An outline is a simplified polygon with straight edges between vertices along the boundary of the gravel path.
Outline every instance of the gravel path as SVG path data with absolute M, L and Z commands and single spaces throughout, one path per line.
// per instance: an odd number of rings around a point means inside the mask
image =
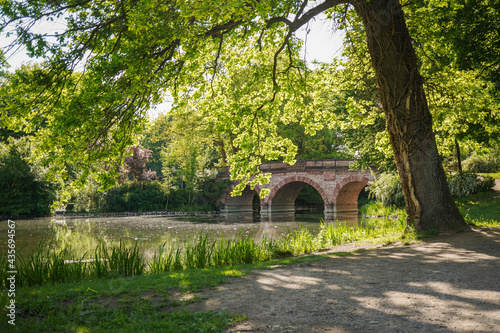
M 455 234 L 447 234 L 409 246 L 381 247 L 347 256 L 335 256 L 321 261 L 257 271 L 199 295 L 207 299 L 190 305 L 186 308 L 191 311 L 224 311 L 248 316 L 246 320 L 231 328 L 230 332 L 438 332 L 500 332 L 500 228 L 475 228 L 471 231 Z M 334 249 L 334 251 L 351 251 L 356 247 L 349 245 Z

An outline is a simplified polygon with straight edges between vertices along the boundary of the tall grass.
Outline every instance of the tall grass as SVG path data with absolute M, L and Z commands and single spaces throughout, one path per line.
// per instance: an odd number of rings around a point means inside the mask
M 136 242 L 133 247 L 127 248 L 120 242 L 119 246 L 108 247 L 103 243 L 101 243 L 96 247 L 94 259 L 89 261 L 89 270 L 91 276 L 100 278 L 105 277 L 123 276 L 142 275 L 145 269 L 145 265 L 143 255 L 140 251 L 139 247 L 139 243 Z
M 269 240 L 265 238 L 260 242 L 240 235 L 233 239 L 210 241 L 208 235 L 201 233 L 194 241 L 177 248 L 172 248 L 165 242 L 159 247 L 150 260 L 145 258 L 139 247 L 139 242 L 129 248 L 123 245 L 109 247 L 102 243 L 97 246 L 91 259 L 86 254 L 75 260 L 72 256 L 70 247 L 56 253 L 45 249 L 47 244 L 41 243 L 37 250 L 33 251 L 25 257 L 18 252 L 16 266 L 19 278 L 15 281 L 18 286 L 25 286 L 100 278 L 152 274 L 188 269 L 227 266 L 260 262 L 280 257 L 313 252 L 345 243 L 358 241 L 369 238 L 373 238 L 383 242 L 391 242 L 403 238 L 405 228 L 404 217 L 396 220 L 371 220 L 361 226 L 351 227 L 344 224 L 337 225 L 322 223 L 318 235 L 312 235 L 310 231 L 303 227 L 279 239 Z M 1 274 L 7 271 L 7 260 L 1 259 L 0 264 Z M 6 280 L 2 277 L 2 282 L 6 287 Z

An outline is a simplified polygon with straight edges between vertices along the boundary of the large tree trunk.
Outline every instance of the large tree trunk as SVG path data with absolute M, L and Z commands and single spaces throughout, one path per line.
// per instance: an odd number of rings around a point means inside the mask
M 401 7 L 397 0 L 354 0 L 353 3 L 358 14 L 362 17 L 367 35 L 368 47 L 375 72 L 381 100 L 386 117 L 388 130 L 402 184 L 408 217 L 408 224 L 413 223 L 417 230 L 425 230 L 436 229 L 440 230 L 468 228 L 459 212 L 450 193 L 438 153 L 432 126 L 432 121 L 423 87 L 423 81 L 418 71 L 417 60 Z

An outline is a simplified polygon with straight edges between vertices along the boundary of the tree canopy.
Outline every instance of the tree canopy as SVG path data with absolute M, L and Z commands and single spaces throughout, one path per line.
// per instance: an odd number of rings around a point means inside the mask
M 277 134 L 279 124 L 301 123 L 306 133 L 312 134 L 342 116 L 325 107 L 325 89 L 312 89 L 319 85 L 335 90 L 335 78 L 315 75 L 299 57 L 300 42 L 293 33 L 320 13 L 326 13 L 331 20 L 339 21 L 354 11 L 361 19 L 360 30 L 364 36 L 380 99 L 374 109 L 372 100 L 359 106 L 351 94 L 344 95 L 349 107 L 367 113 L 359 122 L 369 125 L 381 124 L 372 113 L 383 111 L 391 145 L 402 182 L 409 222 L 420 228 L 459 228 L 465 225 L 449 194 L 437 151 L 431 118 L 416 55 L 401 5 L 397 0 L 253 1 L 233 0 L 209 1 L 120 0 L 12 1 L 1 2 L 1 32 L 15 37 L 12 47 L 25 45 L 30 55 L 44 58 L 41 68 L 17 71 L 3 88 L 8 97 L 0 117 L 3 127 L 37 133 L 44 151 L 54 151 L 56 157 L 89 165 L 96 160 L 108 163 L 121 159 L 126 148 L 134 143 L 133 136 L 143 125 L 146 110 L 161 101 L 167 90 L 173 94 L 177 107 L 202 111 L 204 120 L 218 135 L 234 178 L 253 185 L 266 182 L 267 177 L 258 173 L 258 165 L 265 159 L 281 159 L 292 164 L 297 151 L 291 140 Z M 58 20 L 64 23 L 60 31 L 39 34 L 34 27 L 37 22 Z M 486 11 L 489 7 L 487 0 L 480 1 Z M 462 43 L 456 43 L 456 50 L 462 50 Z M 465 52 L 463 56 L 464 62 L 470 53 Z M 473 67 L 477 63 L 463 63 Z M 497 60 L 487 57 L 492 64 Z

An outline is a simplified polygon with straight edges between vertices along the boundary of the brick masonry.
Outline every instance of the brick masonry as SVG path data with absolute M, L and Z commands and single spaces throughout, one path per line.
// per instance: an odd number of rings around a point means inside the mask
M 373 178 L 370 171 L 352 170 L 345 168 L 317 168 L 313 170 L 299 170 L 291 168 L 282 168 L 276 171 L 269 167 L 271 171 L 272 175 L 270 183 L 264 186 L 270 189 L 270 194 L 261 200 L 261 214 L 265 215 L 274 212 L 293 212 L 295 199 L 300 192 L 305 186 L 310 185 L 316 189 L 323 199 L 325 210 L 325 214 L 330 214 L 338 210 L 352 210 L 357 209 L 357 200 L 360 192 Z M 260 186 L 253 190 L 248 187 L 241 196 L 236 197 L 232 197 L 229 191 L 221 200 L 224 212 L 238 212 L 251 211 L 254 193 L 260 193 Z

